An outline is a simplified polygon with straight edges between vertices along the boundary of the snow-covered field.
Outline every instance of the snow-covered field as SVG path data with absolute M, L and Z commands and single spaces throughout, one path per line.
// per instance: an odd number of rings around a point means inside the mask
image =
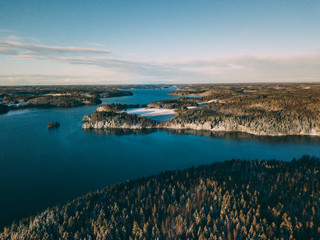
M 172 109 L 166 109 L 148 108 L 133 108 L 131 109 L 127 109 L 126 113 L 127 112 L 129 114 L 135 114 L 153 119 L 158 120 L 160 120 L 160 119 L 154 117 L 168 116 L 168 118 L 166 117 L 162 119 L 161 117 L 161 120 L 166 119 L 164 120 L 170 120 L 172 116 L 176 114 L 174 110 Z M 214 99 L 206 102 L 199 103 L 198 106 L 203 106 L 208 104 L 209 103 L 216 102 L 218 101 Z M 197 108 L 196 106 L 190 106 L 186 108 L 189 110 Z
M 136 114 L 147 117 L 155 116 L 170 115 L 175 114 L 174 110 L 172 109 L 164 109 L 146 108 L 136 108 L 134 109 L 128 109 L 127 112 L 129 114 Z
M 50 94 L 45 94 L 43 95 L 52 96 L 68 96 L 72 94 L 68 93 L 48 93 Z

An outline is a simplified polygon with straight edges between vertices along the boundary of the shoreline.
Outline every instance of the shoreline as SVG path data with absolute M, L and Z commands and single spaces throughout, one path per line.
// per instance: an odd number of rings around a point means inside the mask
M 159 130 L 163 129 L 176 130 L 191 130 L 195 131 L 195 135 L 197 131 L 205 131 L 215 133 L 221 132 L 228 133 L 243 133 L 252 135 L 257 136 L 283 137 L 288 136 L 309 136 L 320 137 L 320 132 L 318 133 L 294 133 L 286 134 L 280 133 L 276 134 L 268 133 L 259 133 L 250 131 L 238 130 L 213 129 L 209 129 L 197 127 L 177 127 L 170 125 L 165 125 L 163 124 L 168 124 L 168 122 L 162 122 L 157 126 L 143 127 L 140 125 L 132 125 L 132 126 L 125 124 L 121 126 L 116 127 L 114 126 L 104 127 L 105 125 L 104 121 L 99 121 L 95 122 L 84 122 L 81 127 L 85 130 L 99 130 L 116 129 L 139 130 L 141 131 L 146 130 Z M 91 125 L 93 124 L 94 126 Z

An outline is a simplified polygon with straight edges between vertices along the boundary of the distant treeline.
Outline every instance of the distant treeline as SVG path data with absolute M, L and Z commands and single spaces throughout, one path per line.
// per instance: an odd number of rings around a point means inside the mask
M 102 103 L 101 98 L 107 98 L 125 96 L 131 96 L 134 94 L 129 91 L 116 89 L 112 87 L 108 86 L 41 86 L 31 86 L 29 87 L 0 87 L 0 114 L 8 112 L 10 110 L 14 110 L 28 108 L 40 108 L 63 107 L 75 107 L 85 105 L 93 105 Z
M 269 161 L 250 161 L 234 160 L 182 170 L 164 172 L 158 175 L 125 182 L 107 187 L 103 190 L 88 194 L 64 205 L 51 208 L 36 216 L 14 223 L 0 234 L 0 239 L 191 239 L 320 239 L 320 159 L 305 156 L 300 159 L 287 162 L 273 160 Z

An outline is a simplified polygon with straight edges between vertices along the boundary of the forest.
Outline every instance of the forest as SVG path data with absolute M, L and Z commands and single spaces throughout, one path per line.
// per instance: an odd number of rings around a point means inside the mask
M 91 193 L 60 206 L 55 206 L 35 216 L 24 219 L 5 228 L 0 234 L 0 239 L 177 239 L 320 239 L 320 160 L 314 157 L 304 156 L 299 159 L 294 159 L 290 162 L 274 160 L 265 161 L 251 160 L 233 160 L 194 167 L 184 170 L 166 171 L 154 176 L 147 177 L 108 186 L 104 189 Z
M 115 103 L 117 104 L 111 103 L 113 104 L 102 104 L 95 110 L 98 112 L 114 112 L 121 113 L 123 111 L 128 109 L 129 108 L 137 108 L 142 107 L 145 105 L 133 104 L 123 104 Z
M 160 122 L 154 125 L 155 128 L 182 129 L 205 130 L 215 132 L 223 131 L 228 132 L 245 132 L 250 134 L 272 136 L 297 135 L 320 135 L 320 84 L 294 84 L 252 84 L 248 85 L 244 84 L 216 85 L 190 85 L 180 86 L 176 88 L 176 95 L 181 95 L 182 92 L 194 95 L 193 97 L 187 96 L 153 102 L 147 105 L 148 108 L 168 109 L 174 109 L 177 114 L 169 121 L 164 122 Z M 103 124 L 96 122 L 87 122 L 86 126 L 90 124 L 92 128 L 99 129 L 108 127 L 108 124 Z M 108 121 L 109 119 L 102 119 L 99 121 Z M 132 128 L 129 124 L 125 128 Z
M 121 129 L 123 128 L 134 129 L 138 129 L 155 128 L 159 122 L 143 117 L 141 117 L 135 114 L 128 114 L 125 112 L 119 112 L 119 110 L 113 109 L 109 111 L 106 111 L 109 107 L 101 109 L 102 108 L 98 107 L 96 112 L 92 113 L 94 114 L 85 115 L 82 120 L 83 122 L 82 129 L 104 129 L 117 128 Z
M 197 107 L 199 103 L 201 103 L 202 98 L 196 98 L 184 97 L 180 97 L 178 98 L 169 99 L 158 101 L 152 102 L 148 104 L 147 105 L 148 108 L 157 108 L 170 109 L 174 109 L 177 111 L 175 112 L 187 110 L 187 107 Z
M 63 107 L 74 107 L 84 105 L 95 105 L 102 103 L 101 98 L 107 98 L 123 96 L 129 96 L 133 95 L 131 91 L 121 90 L 112 86 L 23 86 L 21 87 L 0 87 L 0 114 L 13 110 L 29 108 L 40 108 Z
M 320 124 L 319 120 L 320 112 L 320 85 L 316 84 L 258 84 L 254 85 L 227 85 L 205 86 L 194 86 L 199 92 L 207 90 L 199 94 L 207 104 L 197 108 L 186 111 L 179 112 L 171 121 L 171 125 L 182 128 L 189 126 L 195 128 L 206 129 L 214 131 L 237 131 L 250 133 L 258 135 L 320 135 Z

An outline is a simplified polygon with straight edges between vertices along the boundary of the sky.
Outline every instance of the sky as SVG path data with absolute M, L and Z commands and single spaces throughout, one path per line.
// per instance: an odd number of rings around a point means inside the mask
M 0 85 L 104 84 L 150 84 L 163 83 L 167 84 L 188 83 L 238 83 L 261 82 L 320 82 L 320 0 L 289 0 L 244 0 L 240 1 L 216 0 L 96 0 L 89 1 L 73 0 L 19 0 L 0 0 Z

